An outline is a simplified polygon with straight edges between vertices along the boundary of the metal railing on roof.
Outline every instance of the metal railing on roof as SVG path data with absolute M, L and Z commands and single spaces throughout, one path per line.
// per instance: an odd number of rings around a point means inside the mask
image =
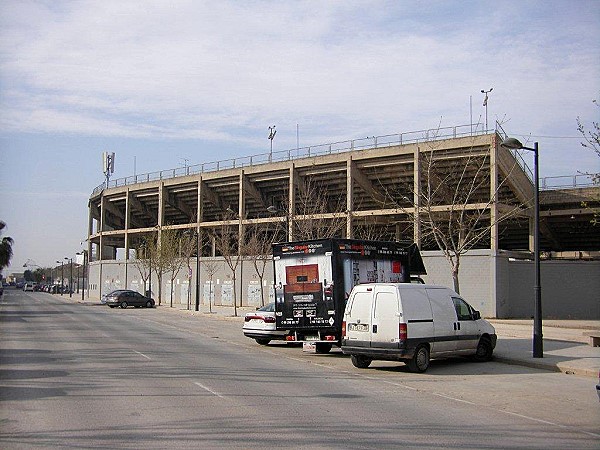
M 348 140 L 278 151 L 262 153 L 254 155 L 210 162 L 120 178 L 103 183 L 94 189 L 92 195 L 96 195 L 107 187 L 111 188 L 146 182 L 217 171 L 258 165 L 337 153 L 407 144 L 440 140 L 444 139 L 487 134 L 495 130 L 483 130 L 480 124 L 472 124 L 399 133 Z
M 590 174 L 575 174 L 577 175 L 563 176 L 559 176 L 545 177 L 540 179 L 540 190 L 555 190 L 562 189 L 581 188 L 594 186 L 594 175 Z
M 231 169 L 318 156 L 358 150 L 362 150 L 414 143 L 431 141 L 468 136 L 481 135 L 496 131 L 504 140 L 508 135 L 497 121 L 494 130 L 483 130 L 480 124 L 463 125 L 361 138 L 278 151 L 263 153 L 255 155 L 216 161 L 136 175 L 110 180 L 108 184 L 108 188 L 120 187 L 134 184 Z M 579 174 L 571 176 L 547 177 L 540 179 L 540 190 L 547 190 L 565 188 L 586 187 L 594 184 L 592 175 Z M 524 151 L 510 150 L 531 181 L 534 175 L 522 155 Z M 96 195 L 107 187 L 105 182 L 93 189 L 92 196 Z

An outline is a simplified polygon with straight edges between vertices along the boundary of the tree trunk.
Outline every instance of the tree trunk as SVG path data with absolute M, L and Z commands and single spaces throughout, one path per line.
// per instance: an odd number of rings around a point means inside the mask
M 237 317 L 237 298 L 236 291 L 237 286 L 235 274 L 232 279 L 233 281 L 233 298 L 234 312 L 234 316 Z
M 459 277 L 460 255 L 456 255 L 456 259 L 453 262 L 452 267 L 452 271 L 453 285 L 454 289 L 457 294 L 460 294 Z

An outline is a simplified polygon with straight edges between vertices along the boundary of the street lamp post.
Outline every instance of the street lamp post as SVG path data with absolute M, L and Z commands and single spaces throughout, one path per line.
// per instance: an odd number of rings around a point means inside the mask
M 70 267 L 69 289 L 69 297 L 72 298 L 72 293 L 73 273 L 73 260 L 72 258 L 64 257 L 64 261 L 65 260 L 69 261 Z
M 64 276 L 63 261 L 58 261 L 57 259 L 56 263 L 60 263 L 61 265 L 61 274 L 60 287 L 60 291 L 61 297 L 63 294 L 63 284 Z
M 535 299 L 534 320 L 533 343 L 533 358 L 543 358 L 542 309 L 541 294 L 540 271 L 540 252 L 539 243 L 540 239 L 539 222 L 540 205 L 539 202 L 539 178 L 538 155 L 538 142 L 534 142 L 534 148 L 526 147 L 518 140 L 514 138 L 507 138 L 501 144 L 502 147 L 515 150 L 518 149 L 533 151 L 534 155 L 534 181 L 535 185 L 534 190 L 534 254 L 535 276 L 534 293 Z
M 80 252 L 76 254 L 81 255 L 83 255 L 83 276 L 81 293 L 82 295 L 82 301 L 86 300 L 84 296 L 86 284 L 87 255 L 88 251 L 84 249 Z
M 200 233 L 198 228 L 196 231 L 196 247 L 197 251 L 196 260 L 196 279 L 195 302 L 195 311 L 199 311 L 200 297 L 200 255 L 201 251 L 200 244 Z

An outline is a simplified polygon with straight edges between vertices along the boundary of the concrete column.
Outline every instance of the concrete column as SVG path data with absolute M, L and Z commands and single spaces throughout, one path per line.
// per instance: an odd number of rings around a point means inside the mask
M 164 191 L 165 189 L 164 182 L 160 182 L 158 189 L 158 212 L 157 223 L 160 228 L 164 225 L 165 198 Z
M 124 240 L 125 252 L 125 259 L 126 263 L 129 259 L 130 245 L 129 239 L 130 217 L 130 206 L 131 204 L 130 199 L 131 193 L 128 187 L 126 194 L 125 203 L 125 236 Z
M 421 165 L 420 150 L 419 145 L 415 146 L 413 162 L 414 165 L 413 170 L 413 186 L 414 194 L 413 201 L 414 205 L 413 234 L 413 240 L 421 249 L 421 238 L 422 240 L 421 231 L 420 213 L 421 201 Z
M 495 134 L 491 137 L 490 148 L 490 209 L 490 247 L 492 254 L 496 254 L 499 247 L 499 231 L 498 222 L 499 218 L 498 203 L 498 172 L 497 149 L 498 143 L 496 139 L 497 135 Z
M 351 155 L 349 155 L 346 164 L 347 168 L 346 173 L 346 177 L 347 203 L 346 207 L 347 211 L 346 228 L 346 238 L 351 240 L 354 236 L 353 229 L 353 184 L 354 176 L 353 172 L 354 166 Z
M 296 195 L 296 172 L 295 165 L 291 163 L 289 171 L 289 187 L 287 219 L 287 228 L 288 226 L 287 235 L 288 241 L 293 241 L 294 238 L 293 233 L 293 227 L 295 215 Z
M 104 246 L 103 239 L 104 241 L 103 235 L 105 224 L 105 218 L 106 206 L 105 206 L 107 199 L 102 192 L 100 202 L 100 213 L 99 236 L 99 244 L 98 259 L 101 260 L 104 258 Z

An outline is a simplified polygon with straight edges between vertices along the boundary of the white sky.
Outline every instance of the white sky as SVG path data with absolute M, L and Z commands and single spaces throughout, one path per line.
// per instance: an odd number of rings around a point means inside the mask
M 557 176 L 600 170 L 600 158 L 582 147 L 575 123 L 578 116 L 587 124 L 600 119 L 599 108 L 592 103 L 600 94 L 600 1 L 571 0 L 561 1 L 233 1 L 170 0 L 0 1 L 0 219 L 8 223 L 4 235 L 15 239 L 13 264 L 3 272 L 20 271 L 27 259 L 45 267 L 80 250 L 87 233 L 87 201 L 93 188 L 103 182 L 101 153 L 106 150 L 116 152 L 116 177 L 200 163 L 268 152 L 268 126 L 276 125 L 275 151 L 295 147 L 297 124 L 301 146 L 430 128 L 469 124 L 471 97 L 474 122 L 485 122 L 482 90 L 492 88 L 487 109 L 490 128 L 497 119 L 508 133 L 528 143 L 539 140 L 541 176 Z

